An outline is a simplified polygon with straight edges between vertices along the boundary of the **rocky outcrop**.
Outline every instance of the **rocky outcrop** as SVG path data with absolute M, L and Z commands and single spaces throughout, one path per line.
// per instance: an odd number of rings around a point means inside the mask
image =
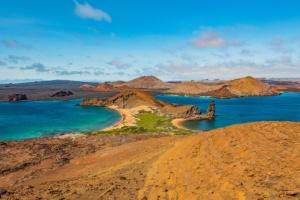
M 73 92 L 69 91 L 59 91 L 57 92 L 53 93 L 55 94 L 50 95 L 50 97 L 64 97 L 73 95 Z
M 97 98 L 85 98 L 84 100 L 80 102 L 80 106 L 106 106 L 103 99 Z
M 203 114 L 201 114 L 200 111 L 198 115 L 192 115 L 189 117 L 184 119 L 192 121 L 195 120 L 214 120 L 215 118 L 215 102 L 213 101 L 211 101 L 207 109 L 207 112 Z
M 206 115 L 208 120 L 213 120 L 215 117 L 215 103 L 213 100 L 211 103 L 210 101 L 209 107 L 208 107 Z
M 161 112 L 167 115 L 169 115 L 173 118 L 177 118 L 188 119 L 193 118 L 201 115 L 199 114 L 201 113 L 198 107 L 196 106 L 185 105 L 181 106 L 171 105 L 167 105 L 163 107 L 162 106 Z
M 28 99 L 26 95 L 27 94 L 13 94 L 8 96 L 8 100 L 11 102 L 14 102 L 26 100 Z

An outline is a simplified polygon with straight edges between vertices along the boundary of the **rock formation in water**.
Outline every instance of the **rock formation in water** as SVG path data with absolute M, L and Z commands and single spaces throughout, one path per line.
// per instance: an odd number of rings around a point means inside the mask
M 209 107 L 208 107 L 206 115 L 209 120 L 211 120 L 215 118 L 215 103 L 213 100 L 211 103 L 210 101 Z
M 50 95 L 50 97 L 64 97 L 73 95 L 73 92 L 69 91 L 59 91 L 57 92 L 53 93 L 55 94 Z
M 8 100 L 11 102 L 14 102 L 26 100 L 28 99 L 26 95 L 27 94 L 13 94 L 8 96 Z

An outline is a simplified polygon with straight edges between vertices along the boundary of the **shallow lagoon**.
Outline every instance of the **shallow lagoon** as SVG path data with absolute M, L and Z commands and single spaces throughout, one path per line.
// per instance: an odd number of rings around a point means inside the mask
M 212 121 L 189 121 L 184 123 L 183 125 L 188 128 L 196 130 L 209 130 L 235 124 L 248 122 L 261 121 L 300 121 L 300 93 L 295 93 L 289 92 L 277 96 L 255 97 L 250 97 L 226 99 L 218 99 L 206 97 L 192 97 L 186 96 L 164 95 L 158 95 L 157 98 L 164 101 L 177 104 L 184 104 L 195 105 L 199 107 L 202 112 L 206 112 L 209 102 L 213 100 L 216 102 L 216 119 Z
M 70 132 L 89 131 L 101 129 L 108 127 L 120 120 L 120 114 L 110 109 L 101 107 L 82 107 L 76 105 L 80 102 L 80 98 L 75 100 L 65 101 L 35 101 L 11 103 L 7 102 L 0 102 L 0 140 L 16 140 L 47 136 L 61 133 Z

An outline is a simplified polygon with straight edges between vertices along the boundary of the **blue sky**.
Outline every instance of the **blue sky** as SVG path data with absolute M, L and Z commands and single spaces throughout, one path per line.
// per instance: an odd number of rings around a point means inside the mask
M 300 77 L 300 2 L 295 0 L 247 0 L 243 1 L 237 0 L 175 0 L 171 1 L 155 0 L 49 0 L 0 0 L 0 81 L 13 81 L 63 79 L 88 81 L 127 80 L 142 75 L 155 75 L 165 80 L 199 80 L 209 78 L 229 79 L 249 75 L 260 77 Z

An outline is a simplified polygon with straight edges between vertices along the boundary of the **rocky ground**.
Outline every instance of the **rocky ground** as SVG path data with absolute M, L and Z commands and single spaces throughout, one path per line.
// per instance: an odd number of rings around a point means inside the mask
M 50 138 L 32 140 L 21 142 L 2 142 L 0 145 L 0 199 L 104 199 L 135 199 L 137 195 L 137 191 L 142 187 L 146 174 L 148 168 L 157 157 L 172 146 L 179 137 L 140 135 L 128 135 L 124 136 L 84 136 L 49 139 Z
M 82 136 L 47 139 L 38 139 L 19 142 L 0 142 L 0 189 L 1 199 L 144 199 L 263 199 L 300 199 L 300 123 L 284 122 L 261 122 L 241 125 L 237 125 L 192 136 L 160 136 L 140 135 L 112 136 Z

